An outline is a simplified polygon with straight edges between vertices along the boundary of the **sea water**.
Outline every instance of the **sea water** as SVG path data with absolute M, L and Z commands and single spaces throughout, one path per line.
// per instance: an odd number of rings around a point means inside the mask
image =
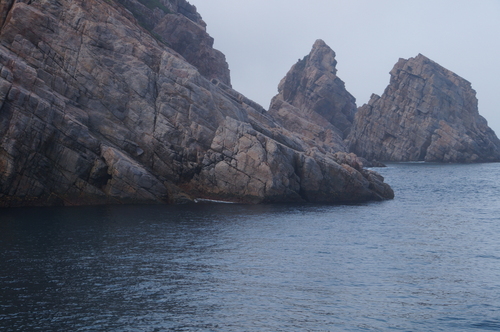
M 353 205 L 248 205 L 203 203 L 179 206 L 119 206 L 0 209 L 0 331 L 13 331 L 451 331 L 500 330 L 500 164 L 449 165 L 445 164 L 403 163 L 377 169 L 394 188 L 395 200 Z

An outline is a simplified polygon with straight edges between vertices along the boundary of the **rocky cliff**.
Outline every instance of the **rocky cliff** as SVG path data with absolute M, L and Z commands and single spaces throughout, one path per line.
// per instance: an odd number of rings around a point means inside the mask
M 373 95 L 369 103 L 361 107 L 355 116 L 354 127 L 349 136 L 348 141 L 350 151 L 366 158 L 387 161 L 469 162 L 487 162 L 500 160 L 500 142 L 494 132 L 489 128 L 485 119 L 479 115 L 476 94 L 469 82 L 422 55 L 406 60 L 401 58 L 392 70 L 390 83 L 382 96 Z
M 213 48 L 214 40 L 206 31 L 206 24 L 202 19 L 196 8 L 185 0 L 116 0 L 133 14 L 139 24 L 151 33 L 153 37 L 164 43 L 183 56 L 188 62 L 196 67 L 203 76 L 209 79 L 217 79 L 231 87 L 229 68 L 223 53 Z
M 357 108 L 354 97 L 346 90 L 344 82 L 337 75 L 335 52 L 321 40 L 316 40 L 309 55 L 298 61 L 281 81 L 278 88 L 278 95 L 273 98 L 270 108 L 270 113 L 286 128 L 291 131 L 300 132 L 315 143 L 322 145 L 325 149 L 333 151 L 348 151 L 343 140 L 350 132 Z
M 34 1 L 7 0 L 0 3 L 2 10 L 0 38 L 0 206 L 45 205 L 70 205 L 139 202 L 161 203 L 189 201 L 195 198 L 219 199 L 243 202 L 307 201 L 324 202 L 345 202 L 392 198 L 394 193 L 378 174 L 362 168 L 356 156 L 343 152 L 333 153 L 315 145 L 301 133 L 294 133 L 283 127 L 257 104 L 231 89 L 225 76 L 227 66 L 213 56 L 210 39 L 204 32 L 204 24 L 196 11 L 183 0 L 175 1 L 52 0 Z

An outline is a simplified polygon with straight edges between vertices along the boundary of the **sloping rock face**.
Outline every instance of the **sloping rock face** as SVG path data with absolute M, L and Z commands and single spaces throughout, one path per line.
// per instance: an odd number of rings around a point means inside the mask
M 335 52 L 321 40 L 317 40 L 314 45 L 309 55 L 295 64 L 281 81 L 278 88 L 279 94 L 273 98 L 270 108 L 270 113 L 287 129 L 304 133 L 306 137 L 318 143 L 325 143 L 325 148 L 330 147 L 336 151 L 347 151 L 343 140 L 349 134 L 357 108 L 354 97 L 345 89 L 345 84 L 337 75 Z
M 374 159 L 384 161 L 470 162 L 487 162 L 500 160 L 500 142 L 494 132 L 489 128 L 485 119 L 479 115 L 476 94 L 470 83 L 422 55 L 406 60 L 401 58 L 391 72 L 390 83 L 382 96 L 373 95 L 368 104 L 362 106 L 356 115 L 354 127 L 348 139 L 350 151 L 368 159 Z
M 230 72 L 224 54 L 213 48 L 214 40 L 206 31 L 206 24 L 196 10 L 196 7 L 190 4 L 185 0 L 116 0 L 129 10 L 137 20 L 139 24 L 151 32 L 153 36 L 167 45 L 179 53 L 191 64 L 198 68 L 199 72 L 205 77 L 209 79 L 217 79 L 230 87 Z
M 112 0 L 45 0 L 26 3 L 21 1 L 2 1 L 5 10 L 0 33 L 0 206 L 105 204 L 110 203 L 162 203 L 191 201 L 196 198 L 219 199 L 240 202 L 280 202 L 284 201 L 347 202 L 393 198 L 393 192 L 378 174 L 362 168 L 354 155 L 341 152 L 334 154 L 306 142 L 301 134 L 293 133 L 282 127 L 259 106 L 232 89 L 219 78 L 210 80 L 180 54 L 160 41 L 138 23 L 137 14 Z

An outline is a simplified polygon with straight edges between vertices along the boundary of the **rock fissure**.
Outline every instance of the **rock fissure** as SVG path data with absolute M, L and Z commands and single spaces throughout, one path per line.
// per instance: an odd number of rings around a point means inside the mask
M 2 30 L 7 23 L 8 25 L 8 20 L 7 20 L 9 16 L 10 15 L 16 1 L 17 0 L 4 0 L 0 5 L 0 12 L 2 16 L 0 18 L 1 18 L 1 22 L 0 26 L 2 27 Z

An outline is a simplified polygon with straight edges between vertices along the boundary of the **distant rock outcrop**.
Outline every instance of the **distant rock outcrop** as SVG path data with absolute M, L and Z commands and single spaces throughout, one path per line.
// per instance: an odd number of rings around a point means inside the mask
M 487 162 L 500 160 L 500 142 L 494 132 L 489 128 L 485 119 L 479 115 L 476 94 L 470 83 L 422 55 L 406 60 L 401 58 L 391 72 L 391 81 L 382 96 L 373 95 L 368 104 L 362 106 L 358 111 L 348 141 L 350 150 L 362 157 L 384 161 L 470 162 Z
M 232 89 L 226 78 L 204 72 L 206 60 L 217 72 L 227 67 L 211 58 L 210 43 L 203 44 L 204 28 L 200 16 L 184 1 L 46 0 L 42 1 L 1 1 L 3 12 L 0 34 L 0 206 L 105 204 L 110 203 L 158 203 L 190 201 L 199 198 L 247 202 L 306 201 L 338 203 L 393 198 L 393 192 L 377 173 L 362 168 L 356 156 L 343 152 L 333 153 L 305 139 L 303 133 L 294 133 L 282 127 L 261 107 Z M 201 43 L 206 51 L 199 51 L 200 62 L 186 61 Z M 151 27 L 143 22 L 152 21 Z
M 343 139 L 349 134 L 355 114 L 357 109 L 355 99 L 345 88 L 344 82 L 336 75 L 337 71 L 336 67 L 335 52 L 321 40 L 317 40 L 314 44 L 310 54 L 298 61 L 281 81 L 278 88 L 279 94 L 273 98 L 270 108 L 270 113 L 287 129 L 294 132 L 299 132 L 316 143 L 323 145 L 326 150 L 331 149 L 335 151 L 347 151 Z

